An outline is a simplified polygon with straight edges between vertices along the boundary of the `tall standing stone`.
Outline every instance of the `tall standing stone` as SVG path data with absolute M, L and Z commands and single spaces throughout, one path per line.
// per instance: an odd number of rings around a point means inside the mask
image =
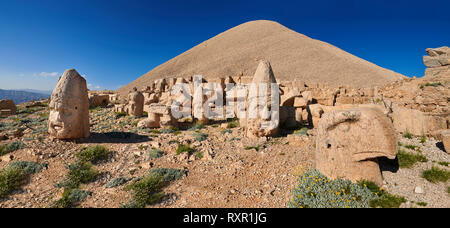
M 141 92 L 137 91 L 137 88 L 134 88 L 134 92 L 131 92 L 128 97 L 128 104 L 127 108 L 128 110 L 128 114 L 132 116 L 137 116 L 139 117 L 143 115 L 144 104 L 145 98 L 144 96 Z
M 280 102 L 279 91 L 272 91 L 271 84 L 277 83 L 271 66 L 269 62 L 263 59 L 259 64 L 252 81 L 248 98 L 247 117 L 246 132 L 247 136 L 253 138 L 264 137 L 268 137 L 276 135 L 279 129 L 279 104 Z M 272 99 L 272 92 L 276 96 L 274 105 Z M 272 118 L 277 115 L 278 119 Z M 265 93 L 260 91 L 265 89 Z M 266 100 L 265 105 L 262 101 Z
M 74 69 L 70 69 L 65 71 L 62 77 L 60 77 L 51 97 L 51 101 L 49 106 L 50 110 L 48 125 L 48 130 L 51 137 L 58 139 L 72 139 L 85 138 L 90 135 L 89 122 L 89 104 L 88 91 L 85 79 L 79 75 L 79 73 Z

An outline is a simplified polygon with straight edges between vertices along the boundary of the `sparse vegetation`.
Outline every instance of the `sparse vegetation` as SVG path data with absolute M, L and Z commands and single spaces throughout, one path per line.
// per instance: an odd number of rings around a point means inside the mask
M 418 206 L 425 207 L 428 205 L 426 202 L 420 202 L 416 203 Z
M 105 186 L 107 188 L 112 188 L 124 185 L 125 184 L 131 179 L 123 177 L 117 177 L 119 178 L 115 178 L 108 182 Z
M 239 127 L 239 123 L 238 120 L 234 119 L 230 119 L 229 121 L 228 119 L 227 128 L 234 128 Z
M 165 183 L 163 177 L 157 175 L 149 174 L 140 180 L 133 183 L 126 187 L 126 191 L 132 191 L 132 199 L 126 204 L 121 207 L 128 208 L 143 208 L 147 205 L 151 205 L 159 202 L 163 198 L 164 194 L 161 189 L 165 186 Z
M 424 155 L 414 154 L 405 152 L 405 151 L 400 149 L 398 152 L 397 156 L 400 169 L 401 168 L 410 168 L 414 166 L 417 162 L 427 162 L 428 160 Z
M 421 90 L 422 89 L 426 87 L 437 87 L 442 86 L 442 83 L 438 82 L 439 83 L 433 83 L 427 82 L 427 83 L 420 86 Z
M 84 201 L 88 196 L 92 194 L 92 192 L 76 189 L 65 189 L 63 193 L 61 198 L 57 200 L 50 203 L 47 207 L 50 208 L 70 208 L 74 207 L 80 202 Z
M 77 188 L 82 184 L 86 184 L 93 181 L 97 178 L 98 174 L 98 171 L 97 171 L 93 168 L 91 163 L 80 162 L 78 161 L 72 164 L 71 164 L 66 167 L 69 171 L 67 174 L 65 179 L 61 182 L 57 184 L 56 183 L 56 187 L 61 188 L 66 188 L 73 189 Z
M 24 174 L 33 174 L 41 172 L 42 170 L 46 165 L 47 164 L 39 164 L 34 162 L 26 161 L 12 161 L 8 166 L 8 168 L 22 170 Z
M 229 133 L 231 134 L 233 131 L 230 129 L 225 129 L 221 131 L 222 136 L 223 135 Z
M 447 162 L 442 161 L 437 163 L 442 166 L 448 167 L 450 163 L 448 162 Z
M 23 149 L 25 145 L 24 144 L 23 142 L 19 141 L 14 141 L 16 142 L 12 142 L 5 145 L 0 145 L 0 156 L 2 156 L 9 153 L 13 152 L 20 149 Z
M 437 167 L 433 167 L 429 170 L 426 170 L 422 172 L 422 177 L 426 179 L 428 181 L 432 183 L 445 182 L 446 182 L 449 180 L 450 176 L 450 172 L 446 170 Z
M 156 149 L 157 148 L 152 148 L 148 153 L 148 157 L 153 158 L 151 159 L 156 159 L 162 157 L 164 155 L 164 151 Z
M 186 170 L 169 168 L 152 168 L 154 169 L 150 169 L 148 173 L 150 175 L 155 175 L 160 176 L 162 177 L 164 181 L 168 182 L 180 179 L 185 175 L 186 175 Z
M 196 142 L 200 142 L 206 140 L 208 136 L 208 134 L 201 132 L 195 132 L 193 133 L 194 139 Z
M 186 152 L 190 155 L 194 153 L 195 151 L 195 149 L 191 148 L 190 145 L 179 145 L 176 151 L 176 154 L 179 155 Z
M 308 135 L 307 130 L 308 132 L 308 128 L 304 127 L 298 130 L 294 131 L 294 135 L 300 136 L 304 135 Z
M 424 135 L 423 135 L 420 140 L 421 144 L 425 144 L 427 140 L 426 136 Z
M 398 208 L 400 207 L 402 203 L 406 203 L 407 202 L 405 198 L 400 196 L 393 195 L 389 193 L 384 193 L 379 199 L 375 199 L 370 201 L 370 207 L 377 208 Z
M 125 112 L 116 112 L 115 115 L 116 120 L 117 119 L 127 116 L 127 113 Z
M 412 137 L 413 137 L 411 133 L 407 132 L 405 133 L 404 133 L 403 137 L 408 139 L 412 139 Z
M 12 192 L 13 191 L 18 189 L 24 184 L 26 177 L 25 173 L 20 169 L 16 168 L 5 168 L 7 169 L 0 170 L 0 198 L 2 198 L 6 196 Z
M 76 152 L 76 156 L 80 161 L 85 163 L 88 162 L 95 164 L 102 160 L 104 160 L 108 158 L 111 152 L 104 146 L 98 145 L 81 149 L 81 151 L 77 153 Z
M 367 188 L 363 187 L 348 180 L 337 179 L 335 180 L 330 180 L 317 170 L 314 169 L 298 177 L 298 185 L 293 189 L 293 198 L 287 206 L 291 208 L 369 208 L 369 202 L 374 199 L 378 199 L 380 197 L 373 193 Z

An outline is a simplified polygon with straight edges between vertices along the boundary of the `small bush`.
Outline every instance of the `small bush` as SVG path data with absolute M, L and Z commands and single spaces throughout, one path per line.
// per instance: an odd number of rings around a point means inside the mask
M 353 184 L 351 181 L 339 179 L 334 180 L 330 180 L 316 169 L 314 169 L 299 177 L 297 186 L 293 191 L 293 198 L 287 206 L 291 208 L 368 208 L 371 200 L 380 198 L 368 189 L 357 184 Z
M 179 155 L 185 152 L 186 152 L 190 155 L 194 153 L 195 151 L 195 149 L 191 148 L 190 145 L 179 145 L 176 151 L 176 154 Z
M 152 148 L 148 153 L 148 157 L 153 158 L 151 159 L 156 159 L 162 157 L 164 155 L 164 151 L 156 149 L 157 148 Z
M 186 170 L 169 168 L 154 168 L 150 170 L 149 170 L 148 174 L 151 175 L 155 175 L 160 176 L 162 177 L 164 181 L 168 182 L 180 179 L 185 175 L 186 175 Z
M 403 135 L 403 137 L 408 139 L 412 139 L 412 137 L 413 137 L 411 133 L 407 132 Z
M 116 120 L 117 119 L 127 116 L 127 113 L 123 112 L 116 112 L 115 115 Z
M 437 163 L 442 166 L 448 167 L 450 163 L 448 162 L 444 162 L 442 161 Z
M 131 179 L 123 177 L 117 177 L 119 178 L 115 178 L 108 182 L 105 186 L 107 188 L 112 188 L 120 186 L 125 184 Z
M 76 153 L 76 157 L 82 162 L 90 162 L 95 164 L 100 161 L 108 158 L 110 154 L 110 152 L 106 147 L 99 145 L 91 147 L 83 148 L 80 152 Z
M 12 142 L 5 145 L 1 145 L 0 148 L 0 156 L 13 152 L 17 150 L 25 148 L 24 147 L 24 143 L 20 141 L 15 141 L 17 142 Z
M 191 131 L 195 131 L 200 130 L 205 128 L 205 125 L 202 123 L 196 123 L 194 124 L 187 130 Z
M 86 184 L 93 181 L 97 178 L 98 174 L 98 172 L 94 169 L 93 168 L 91 163 L 77 162 L 74 163 L 69 165 L 66 167 L 70 170 L 67 174 L 65 179 L 61 182 L 57 184 L 56 183 L 56 187 L 61 188 L 66 188 L 73 189 L 78 188 L 80 184 Z
M 239 122 L 237 120 L 233 120 L 233 121 L 227 123 L 227 128 L 234 128 L 239 127 Z
M 6 196 L 11 193 L 11 192 L 20 188 L 25 182 L 26 176 L 24 172 L 20 169 L 16 168 L 5 168 L 7 169 L 0 170 L 0 198 L 2 198 Z
M 441 169 L 437 167 L 432 167 L 432 169 L 423 171 L 422 173 L 422 177 L 426 179 L 428 181 L 432 183 L 442 182 L 446 182 L 449 180 L 450 176 L 450 172 L 446 170 Z
M 65 189 L 63 193 L 61 198 L 49 204 L 48 208 L 70 208 L 74 207 L 77 203 L 84 201 L 88 196 L 92 194 L 92 192 L 76 189 Z
M 196 159 L 202 159 L 203 157 L 203 152 L 198 152 L 200 153 L 196 153 L 195 156 Z
M 24 174 L 33 174 L 41 172 L 42 170 L 46 165 L 44 164 L 39 164 L 34 162 L 24 161 L 13 161 L 15 162 L 11 162 L 8 166 L 8 168 L 17 169 L 18 169 L 22 170 Z
M 419 146 L 411 145 L 405 145 L 404 147 L 411 150 L 420 151 L 420 150 Z
M 399 166 L 401 168 L 410 168 L 414 166 L 417 162 L 427 162 L 428 160 L 425 156 L 408 153 L 400 149 L 397 155 Z
M 134 183 L 127 186 L 126 190 L 132 191 L 132 199 L 126 204 L 121 207 L 128 208 L 143 208 L 147 205 L 151 205 L 157 203 L 161 200 L 164 195 L 162 188 L 164 187 L 165 183 L 162 177 L 160 176 L 149 174 L 140 180 Z
M 377 208 L 399 208 L 402 203 L 406 203 L 407 202 L 405 198 L 400 196 L 393 195 L 388 193 L 384 193 L 379 199 L 374 199 L 370 201 L 370 207 Z
M 426 207 L 428 204 L 425 202 L 418 202 L 417 205 L 424 207 Z
M 426 136 L 424 135 L 423 135 L 420 140 L 420 141 L 423 145 L 427 140 Z
M 194 134 L 193 132 L 194 139 L 196 142 L 200 142 L 206 140 L 208 136 L 208 134 L 200 132 L 195 132 Z
M 221 134 L 224 135 L 228 133 L 231 134 L 233 131 L 230 129 L 225 129 L 221 131 Z

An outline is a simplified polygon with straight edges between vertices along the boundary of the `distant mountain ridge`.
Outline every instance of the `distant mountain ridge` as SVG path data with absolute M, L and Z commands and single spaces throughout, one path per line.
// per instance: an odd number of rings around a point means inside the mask
M 0 100 L 5 99 L 9 99 L 13 100 L 16 104 L 18 104 L 26 102 L 33 100 L 47 99 L 52 95 L 48 94 L 44 94 L 44 91 L 40 91 L 43 93 L 37 92 L 28 92 L 31 91 L 37 91 L 35 90 L 30 90 L 26 91 L 22 90 L 4 90 L 0 89 Z

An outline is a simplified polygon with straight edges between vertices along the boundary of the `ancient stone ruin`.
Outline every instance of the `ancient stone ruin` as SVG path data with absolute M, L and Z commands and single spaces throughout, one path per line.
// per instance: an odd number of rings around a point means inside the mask
M 14 102 L 15 101 L 9 100 L 0 100 L 0 116 L 5 116 L 12 115 L 16 114 L 17 108 Z
M 383 184 L 383 181 L 377 158 L 380 157 L 386 157 L 390 159 L 395 159 L 397 152 L 397 140 L 395 132 L 391 122 L 377 106 L 370 105 L 326 113 L 319 122 L 316 141 L 316 168 L 325 175 L 333 179 L 339 178 L 348 179 L 354 181 L 365 180 L 372 181 L 380 186 Z
M 79 75 L 79 73 L 74 69 L 70 69 L 65 71 L 63 75 L 59 79 L 57 84 L 52 94 L 49 106 L 50 110 L 48 125 L 48 129 L 50 137 L 58 139 L 72 139 L 85 138 L 90 135 L 89 114 L 89 104 L 88 91 L 85 79 Z

